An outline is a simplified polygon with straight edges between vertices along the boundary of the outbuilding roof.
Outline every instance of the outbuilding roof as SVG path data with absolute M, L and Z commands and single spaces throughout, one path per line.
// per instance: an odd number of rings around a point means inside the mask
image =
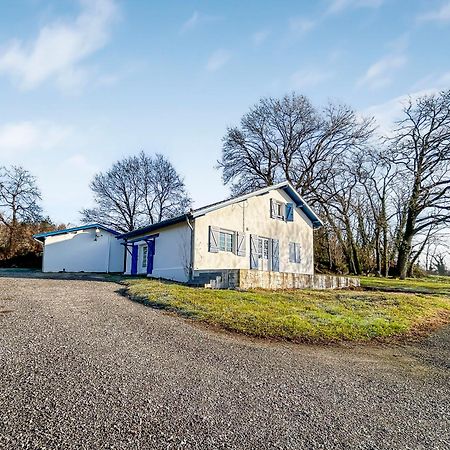
M 50 236 L 54 236 L 63 234 L 67 234 L 73 232 L 85 230 L 89 229 L 98 228 L 102 230 L 106 231 L 116 236 L 120 234 L 119 232 L 105 226 L 101 224 L 95 223 L 93 224 L 89 224 L 55 231 L 47 232 L 40 233 L 33 235 L 33 238 L 42 242 L 43 242 L 46 237 Z
M 232 204 L 238 203 L 254 196 L 263 195 L 273 190 L 282 189 L 288 194 L 295 203 L 296 207 L 302 210 L 307 217 L 311 220 L 314 229 L 321 227 L 323 223 L 306 202 L 289 182 L 285 181 L 277 184 L 265 187 L 247 194 L 242 195 L 221 201 L 195 209 L 185 214 L 137 229 L 133 231 L 118 235 L 117 238 L 127 239 L 141 235 L 144 235 L 158 230 L 164 227 L 187 221 Z

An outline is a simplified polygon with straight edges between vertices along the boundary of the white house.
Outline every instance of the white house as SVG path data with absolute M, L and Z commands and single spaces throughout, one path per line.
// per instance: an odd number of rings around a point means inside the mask
M 323 223 L 296 191 L 290 183 L 284 182 L 254 192 L 197 209 L 183 215 L 118 236 L 126 249 L 125 275 L 145 274 L 151 277 L 158 277 L 184 282 L 211 277 L 235 269 L 251 269 L 259 271 L 313 275 L 314 270 L 313 249 L 313 230 Z
M 43 244 L 43 257 L 42 272 L 89 272 L 106 273 L 123 272 L 124 262 L 124 248 L 116 238 L 119 233 L 100 224 L 91 224 L 73 228 L 37 234 L 32 237 Z

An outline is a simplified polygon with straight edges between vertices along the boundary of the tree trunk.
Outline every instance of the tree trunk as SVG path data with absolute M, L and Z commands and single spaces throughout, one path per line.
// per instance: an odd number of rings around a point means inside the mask
M 407 225 L 401 241 L 399 247 L 398 257 L 396 270 L 397 274 L 402 280 L 406 278 L 407 274 L 408 264 L 412 246 L 413 230 L 413 226 L 409 219 Z
M 380 239 L 380 235 L 379 230 L 377 230 L 375 236 L 375 246 L 376 266 L 376 276 L 381 277 L 382 275 L 382 267 Z

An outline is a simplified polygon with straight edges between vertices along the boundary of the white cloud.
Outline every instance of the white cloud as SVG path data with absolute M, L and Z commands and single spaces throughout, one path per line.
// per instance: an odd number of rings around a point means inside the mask
M 450 22 L 450 2 L 445 2 L 447 3 L 442 4 L 440 8 L 426 12 L 419 16 L 417 20 L 428 22 L 426 21 L 439 22 Z
M 270 31 L 268 30 L 261 30 L 259 31 L 254 33 L 251 38 L 252 39 L 252 43 L 256 46 L 258 46 L 264 43 L 267 39 L 270 34 Z
M 219 49 L 212 53 L 207 62 L 206 67 L 206 71 L 213 72 L 218 70 L 224 66 L 230 60 L 232 56 L 231 52 L 223 49 Z
M 35 40 L 27 43 L 17 40 L 13 41 L 0 55 L 0 72 L 8 75 L 18 82 L 22 89 L 32 89 L 50 79 L 54 79 L 60 88 L 65 90 L 79 87 L 85 83 L 88 71 L 80 65 L 82 61 L 106 45 L 110 37 L 110 29 L 112 24 L 118 16 L 118 10 L 113 0 L 81 0 L 82 9 L 79 15 L 71 22 L 58 20 L 41 28 Z
M 102 154 L 91 150 L 100 146 L 92 129 L 83 129 L 83 134 L 74 127 L 44 120 L 31 121 L 15 122 L 0 124 L 0 164 L 11 164 L 20 165 L 31 171 L 37 177 L 38 185 L 42 191 L 44 212 L 59 222 L 78 221 L 78 211 L 90 204 L 92 196 L 88 186 L 95 172 L 104 168 L 99 165 L 110 163 Z
M 313 20 L 301 17 L 298 17 L 294 18 L 290 18 L 289 21 L 289 28 L 292 33 L 300 34 L 302 35 L 307 33 L 316 27 L 317 23 Z
M 7 160 L 11 158 L 17 158 L 20 154 L 35 153 L 45 150 L 55 149 L 68 138 L 71 133 L 71 128 L 66 126 L 61 126 L 51 122 L 43 121 L 32 122 L 30 121 L 7 123 L 0 126 L 0 154 L 3 160 Z
M 182 25 L 180 29 L 180 33 L 183 34 L 196 28 L 201 25 L 219 20 L 219 17 L 204 14 L 197 11 L 194 12 Z
M 433 89 L 437 90 L 442 89 L 447 89 L 450 85 L 450 71 L 438 75 L 434 73 L 435 74 L 430 74 L 422 78 L 415 83 L 412 87 L 413 90 L 421 90 L 429 88 L 429 86 L 433 86 Z
M 198 24 L 200 20 L 200 15 L 198 11 L 195 11 L 191 17 L 182 25 L 181 30 L 182 33 L 192 29 L 196 27 Z
M 406 56 L 402 54 L 390 54 L 377 61 L 368 68 L 364 76 L 359 80 L 357 84 L 360 88 L 362 86 L 367 86 L 374 89 L 384 87 L 391 83 L 394 72 L 402 68 L 406 64 L 407 60 Z
M 401 119 L 403 110 L 410 99 L 414 100 L 422 96 L 429 95 L 436 93 L 437 89 L 433 88 L 429 88 L 396 97 L 380 104 L 373 105 L 361 111 L 361 114 L 366 117 L 374 117 L 379 126 L 379 130 L 384 136 L 389 136 L 393 129 L 397 120 Z
M 296 89 L 302 89 L 308 87 L 312 87 L 322 83 L 332 78 L 334 75 L 333 73 L 313 68 L 303 69 L 298 71 L 291 76 L 291 82 L 292 86 Z
M 383 4 L 384 0 L 331 0 L 328 8 L 326 13 L 330 14 L 339 13 L 345 10 L 352 8 L 378 8 Z

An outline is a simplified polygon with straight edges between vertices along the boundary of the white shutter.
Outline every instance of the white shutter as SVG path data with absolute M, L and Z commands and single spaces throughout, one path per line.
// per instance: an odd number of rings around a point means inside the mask
M 257 235 L 252 235 L 251 233 L 250 238 L 250 269 L 258 269 L 259 261 L 258 241 L 259 239 Z
M 245 256 L 246 252 L 246 237 L 245 233 L 241 232 L 236 232 L 235 235 L 235 243 L 236 241 L 235 248 L 235 253 L 239 256 Z
M 270 200 L 270 216 L 271 218 L 275 218 L 277 217 L 276 204 L 275 200 L 271 199 Z
M 277 239 L 272 239 L 272 271 L 279 272 L 280 268 L 279 253 L 279 240 Z
M 215 227 L 211 226 L 209 228 L 209 252 L 218 253 L 219 251 L 219 229 Z

